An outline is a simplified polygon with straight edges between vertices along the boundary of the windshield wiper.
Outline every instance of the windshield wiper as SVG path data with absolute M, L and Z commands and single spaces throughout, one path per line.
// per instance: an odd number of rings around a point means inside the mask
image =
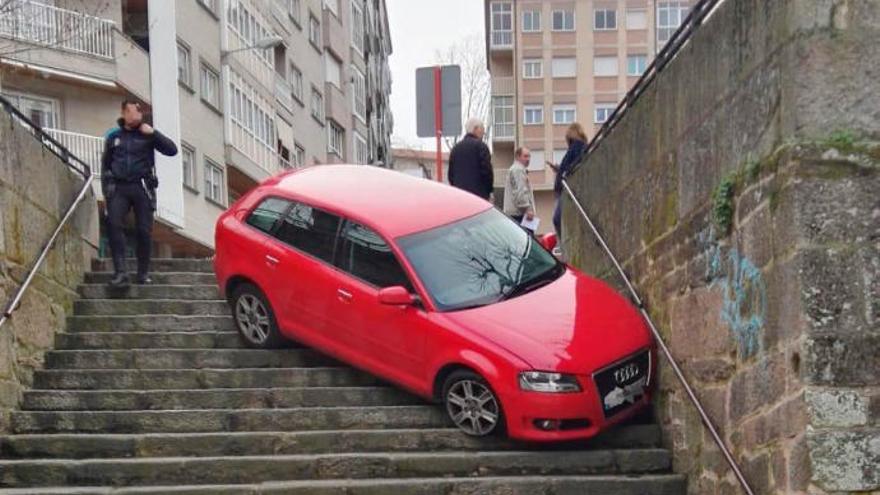
M 524 283 L 513 286 L 510 290 L 503 294 L 499 300 L 506 300 L 522 294 L 527 293 L 549 284 L 557 279 L 560 274 L 560 269 L 561 264 L 558 264 L 547 270 L 540 275 Z

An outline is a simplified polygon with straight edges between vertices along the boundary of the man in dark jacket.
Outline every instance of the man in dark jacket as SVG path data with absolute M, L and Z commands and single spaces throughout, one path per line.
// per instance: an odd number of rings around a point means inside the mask
M 482 140 L 485 133 L 484 125 L 479 119 L 471 118 L 466 123 L 466 134 L 463 139 L 456 144 L 451 151 L 449 159 L 448 178 L 451 185 L 470 192 L 489 201 L 493 188 L 494 175 L 491 160 L 491 155 L 488 147 Z
M 110 283 L 114 286 L 123 286 L 129 282 L 125 266 L 125 249 L 124 220 L 129 211 L 133 208 L 136 220 L 137 246 L 136 253 L 138 262 L 137 283 L 148 284 L 152 282 L 149 275 L 153 213 L 156 207 L 156 189 L 159 183 L 155 173 L 154 150 L 168 156 L 174 156 L 178 151 L 174 142 L 144 122 L 140 102 L 125 100 L 122 105 L 118 127 L 110 131 L 106 136 L 102 162 L 101 181 L 109 222 L 108 229 L 115 274 Z

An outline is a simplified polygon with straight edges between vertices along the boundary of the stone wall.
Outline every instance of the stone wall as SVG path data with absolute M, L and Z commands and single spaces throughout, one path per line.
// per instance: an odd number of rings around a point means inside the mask
M 880 60 L 880 2 L 872 0 L 728 0 L 719 7 L 602 144 L 570 178 L 573 189 L 635 281 L 651 313 L 757 493 L 880 493 L 880 95 L 876 60 Z M 667 366 L 662 366 L 657 411 L 668 444 L 673 448 L 676 471 L 688 474 L 692 494 L 738 493 L 735 480 Z M 611 268 L 569 201 L 564 212 L 565 247 L 573 264 L 620 286 Z
M 0 306 L 4 308 L 25 277 L 27 271 L 81 187 L 83 178 L 72 171 L 20 126 L 12 121 L 9 115 L 0 109 Z M 33 370 L 42 366 L 44 351 L 54 346 L 54 335 L 64 329 L 66 316 L 72 309 L 77 285 L 81 282 L 89 260 L 96 255 L 97 235 L 97 203 L 91 192 L 60 235 L 39 273 L 25 295 L 20 308 L 0 330 L 0 432 L 4 431 L 9 410 L 16 407 L 20 399 L 22 388 L 30 385 Z

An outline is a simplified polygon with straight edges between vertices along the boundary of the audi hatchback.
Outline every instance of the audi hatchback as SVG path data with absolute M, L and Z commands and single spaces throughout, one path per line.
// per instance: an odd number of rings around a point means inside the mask
M 610 287 L 560 262 L 522 228 L 480 198 L 448 186 L 383 169 L 364 166 L 320 166 L 271 178 L 238 200 L 217 222 L 215 268 L 219 286 L 230 304 L 241 336 L 253 348 L 279 347 L 286 339 L 293 339 L 443 405 L 452 422 L 468 435 L 481 436 L 504 431 L 512 438 L 535 441 L 556 441 L 588 438 L 630 416 L 648 404 L 651 395 L 655 355 L 652 339 L 639 313 Z

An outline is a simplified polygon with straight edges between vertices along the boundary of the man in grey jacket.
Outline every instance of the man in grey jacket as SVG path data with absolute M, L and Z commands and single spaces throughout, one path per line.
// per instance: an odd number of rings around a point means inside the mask
M 513 219 L 518 223 L 522 223 L 524 218 L 530 221 L 534 219 L 535 211 L 535 201 L 533 192 L 529 181 L 527 169 L 531 158 L 530 150 L 525 147 L 520 147 L 515 150 L 515 161 L 509 169 L 505 186 L 503 208 L 504 213 Z

